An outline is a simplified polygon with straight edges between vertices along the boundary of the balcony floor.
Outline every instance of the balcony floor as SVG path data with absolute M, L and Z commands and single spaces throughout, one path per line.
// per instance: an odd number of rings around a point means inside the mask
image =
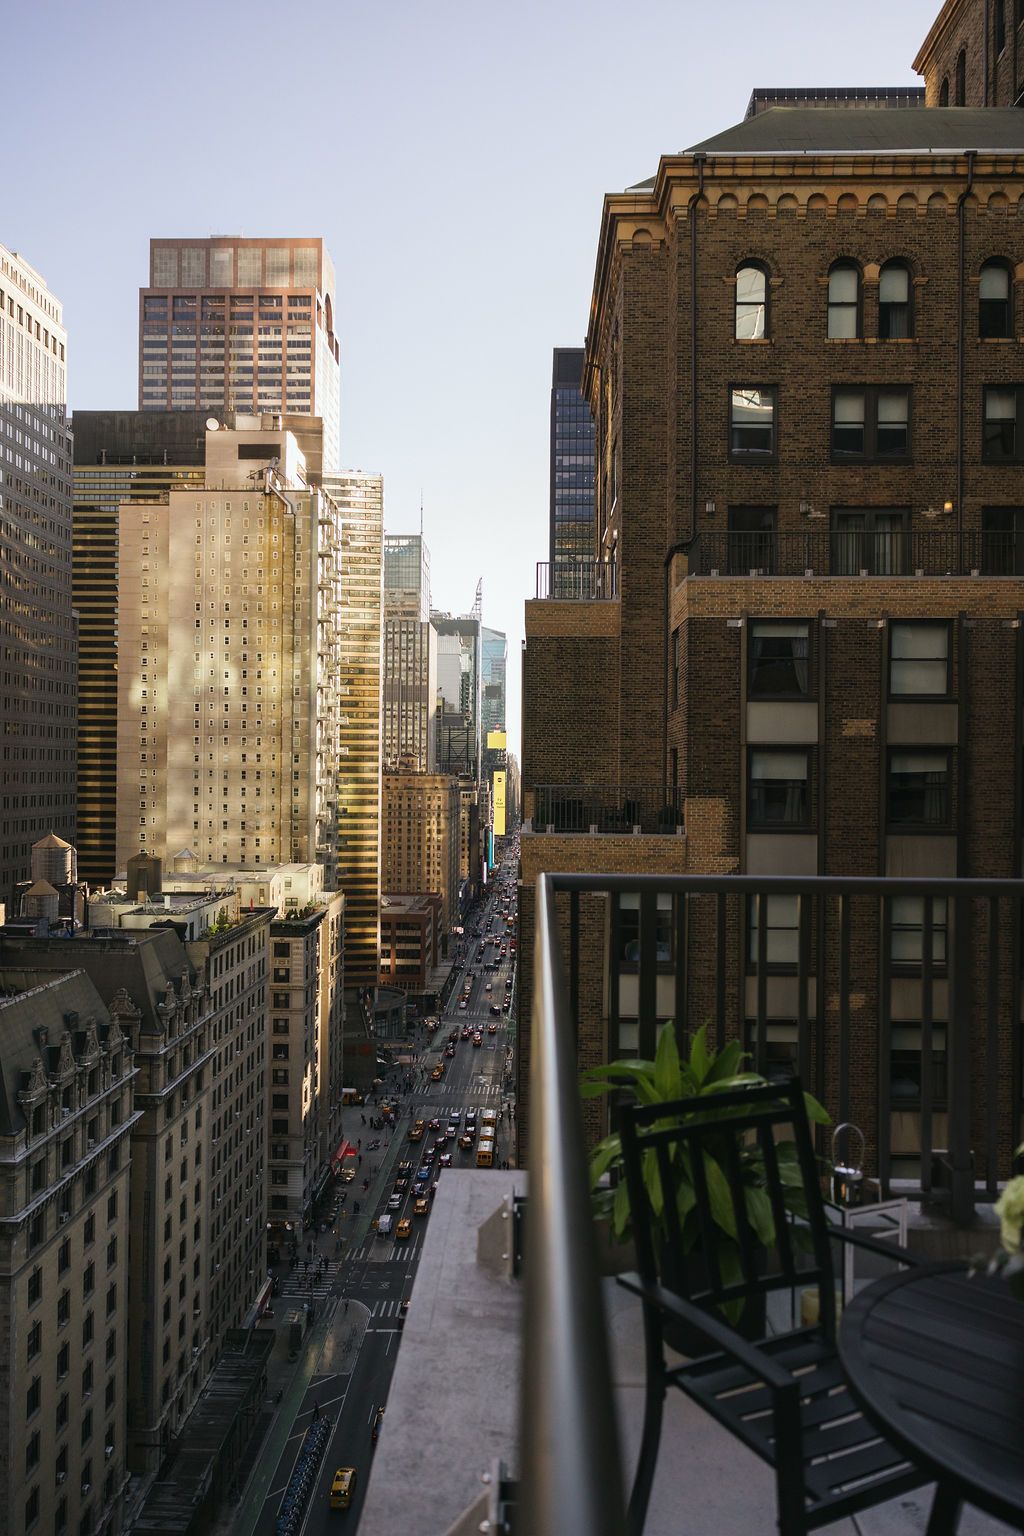
M 391 1536 L 398 1531 L 415 1531 L 418 1536 L 445 1536 L 482 1492 L 481 1478 L 498 1458 L 517 1476 L 522 1291 L 519 1283 L 478 1262 L 478 1229 L 510 1194 L 526 1192 L 525 1172 L 450 1170 L 443 1177 L 430 1218 L 360 1524 L 360 1536 Z M 769 1469 L 676 1390 L 666 1401 L 661 1455 L 644 1536 L 773 1536 L 776 1528 L 774 1480 Z M 619 1416 L 627 1464 L 632 1467 L 640 1437 L 644 1370 L 639 1304 L 611 1280 L 605 1288 Z M 825 1536 L 923 1536 L 930 1508 L 931 1489 L 927 1488 L 827 1528 Z M 1010 1536 L 1010 1528 L 968 1508 L 960 1521 L 959 1536 Z

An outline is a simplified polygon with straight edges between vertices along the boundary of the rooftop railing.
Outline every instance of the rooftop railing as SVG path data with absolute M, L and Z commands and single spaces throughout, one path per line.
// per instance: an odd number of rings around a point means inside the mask
M 801 531 L 701 532 L 689 546 L 689 572 L 698 576 L 779 576 L 866 577 L 1021 576 L 1024 572 L 1024 538 L 1017 539 L 1013 533 L 951 530 L 835 529 L 809 527 Z
M 535 598 L 572 601 L 593 601 L 612 600 L 618 598 L 618 576 L 616 563 L 590 560 L 570 560 L 554 562 L 537 562 Z
M 676 834 L 684 827 L 684 802 L 681 788 L 656 784 L 627 785 L 562 784 L 537 786 L 533 793 L 532 832 L 539 833 L 618 834 L 639 832 L 647 834 Z

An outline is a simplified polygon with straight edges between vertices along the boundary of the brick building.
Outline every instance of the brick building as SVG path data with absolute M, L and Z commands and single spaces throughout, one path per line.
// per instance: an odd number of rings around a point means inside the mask
M 442 896 L 434 892 L 385 894 L 382 898 L 381 921 L 382 928 L 380 982 L 383 987 L 399 987 L 406 991 L 422 991 L 428 987 L 432 970 L 442 961 Z
M 914 62 L 914 69 L 924 77 L 927 106 L 1010 107 L 1017 105 L 1024 92 L 1024 7 L 1019 0 L 945 0 Z
M 681 154 L 663 157 L 651 180 L 605 199 L 583 382 L 596 420 L 596 543 L 571 600 L 527 603 L 523 747 L 521 1093 L 527 1082 L 534 879 L 540 870 L 820 875 L 1019 876 L 1021 613 L 1024 598 L 1024 420 L 1022 220 L 1024 118 L 1011 110 L 895 110 L 861 107 L 768 109 Z M 900 914 L 906 973 L 884 1003 L 864 987 L 851 1024 L 857 1073 L 850 1114 L 868 1133 L 870 1160 L 911 1181 L 920 1174 L 921 970 L 924 901 Z M 582 1008 L 584 1060 L 648 1051 L 634 982 L 611 1013 L 601 977 L 606 911 L 588 898 L 582 916 L 598 976 Z M 768 897 L 767 1063 L 796 1063 L 796 898 Z M 999 1136 L 986 1152 L 1006 1174 L 1021 1107 L 1005 1065 L 1017 1058 L 1019 1027 L 1001 1022 L 995 1063 L 979 1038 L 975 1120 L 995 1112 Z M 732 1034 L 752 1028 L 751 937 L 736 928 L 722 1004 Z M 836 996 L 828 973 L 816 1067 L 828 1099 L 837 1044 Z M 878 951 L 877 922 L 855 932 L 855 968 Z M 939 1037 L 934 1120 L 943 1135 L 945 1052 Z M 690 1019 L 709 1017 L 719 1001 L 695 980 Z M 934 965 L 944 963 L 945 907 L 933 902 Z M 529 1106 L 523 1094 L 519 1134 L 527 1141 Z M 698 954 L 708 935 L 693 930 L 685 940 Z M 891 1021 L 883 1060 L 880 1011 Z

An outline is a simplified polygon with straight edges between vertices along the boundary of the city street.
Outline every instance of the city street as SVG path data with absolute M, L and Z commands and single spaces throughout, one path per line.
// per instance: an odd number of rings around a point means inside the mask
M 398 1121 L 387 1145 L 363 1160 L 367 1178 L 374 1167 L 370 1191 L 364 1193 L 360 1177 L 350 1185 L 346 1211 L 358 1200 L 362 1209 L 338 1224 L 346 1248 L 340 1263 L 334 1258 L 334 1233 L 316 1239 L 326 1264 L 322 1275 L 316 1262 L 311 1286 L 299 1263 L 292 1271 L 283 1265 L 276 1313 L 311 1297 L 317 1306 L 337 1309 L 302 1400 L 284 1406 L 294 1414 L 292 1429 L 255 1518 L 239 1528 L 239 1536 L 273 1536 L 276 1516 L 304 1435 L 317 1408 L 335 1422 L 302 1526 L 303 1536 L 326 1536 L 343 1519 L 346 1531 L 356 1531 L 374 1448 L 371 1435 L 378 1409 L 385 1404 L 402 1332 L 402 1303 L 410 1296 L 430 1215 L 414 1215 L 415 1175 L 421 1155 L 440 1133 L 427 1131 L 419 1144 L 407 1140 L 412 1118 L 438 1118 L 444 1128 L 452 1111 L 495 1109 L 502 1113 L 494 1164 L 514 1157 L 514 1116 L 510 1116 L 511 1096 L 505 1090 L 506 1056 L 515 1035 L 502 1006 L 515 957 L 499 955 L 500 943 L 510 944 L 516 928 L 500 915 L 505 904 L 515 913 L 515 885 L 501 889 L 498 876 L 485 904 L 473 918 L 464 939 L 464 957 L 458 980 L 432 1041 L 424 1041 L 414 1066 L 392 1070 L 391 1081 L 401 1081 L 411 1070 L 414 1088 L 398 1096 Z M 355 1466 L 358 1475 L 350 1509 L 343 1515 L 329 1509 L 329 1488 L 338 1466 Z M 378 1236 L 371 1223 L 386 1212 L 394 1189 L 396 1165 L 407 1160 L 412 1166 L 408 1189 L 401 1194 L 388 1237 Z M 350 1141 L 366 1143 L 376 1135 L 360 1122 L 375 1113 L 375 1103 L 348 1111 L 346 1129 Z M 467 1024 L 483 1032 L 481 1047 L 459 1038 L 453 1059 L 444 1056 L 450 1032 Z M 452 1140 L 447 1145 L 455 1167 L 475 1167 L 476 1149 L 462 1153 Z M 395 1237 L 398 1221 L 407 1217 L 413 1225 L 409 1238 Z M 475 972 L 465 1010 L 460 1008 L 467 972 Z M 439 1060 L 445 1065 L 445 1075 L 435 1083 L 429 1075 Z M 445 1172 L 435 1166 L 425 1189 Z M 389 1084 L 380 1097 L 397 1100 Z M 492 1002 L 503 1009 L 499 1018 L 490 1013 Z M 476 960 L 481 943 L 486 945 L 484 962 Z M 496 1035 L 486 1033 L 491 1022 L 497 1025 Z

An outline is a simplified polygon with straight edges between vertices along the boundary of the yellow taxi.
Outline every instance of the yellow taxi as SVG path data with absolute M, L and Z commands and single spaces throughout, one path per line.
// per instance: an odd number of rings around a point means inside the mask
M 408 1134 L 408 1140 L 411 1142 L 417 1142 L 423 1139 L 425 1131 L 425 1124 L 422 1119 L 416 1121 L 411 1128 Z
M 342 1467 L 337 1469 L 332 1482 L 330 1494 L 330 1509 L 346 1509 L 350 1506 L 357 1479 L 356 1469 L 352 1467 Z
M 415 1199 L 413 1209 L 415 1216 L 426 1216 L 429 1212 L 429 1201 L 427 1197 L 422 1196 Z
M 399 1221 L 396 1230 L 396 1239 L 407 1239 L 411 1236 L 412 1228 L 412 1222 L 410 1218 L 406 1217 Z
M 437 1081 L 443 1077 L 444 1073 L 444 1066 L 439 1062 L 433 1069 L 431 1074 L 432 1080 Z

